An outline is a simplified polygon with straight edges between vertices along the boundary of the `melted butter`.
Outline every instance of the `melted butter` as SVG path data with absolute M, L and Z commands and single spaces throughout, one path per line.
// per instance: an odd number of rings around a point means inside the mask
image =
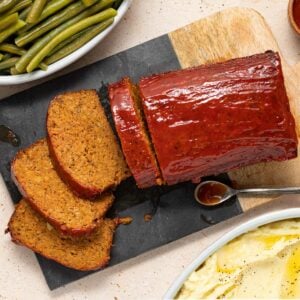
M 281 241 L 291 241 L 295 239 L 300 238 L 300 236 L 298 235 L 271 235 L 267 236 L 263 236 L 258 239 L 263 242 L 266 249 L 272 249 L 273 246 L 277 243 Z
M 217 268 L 217 272 L 223 273 L 232 274 L 238 269 L 236 268 L 229 268 L 223 265 L 222 266 L 218 265 Z
M 284 278 L 284 282 L 281 289 L 281 298 L 287 299 L 288 298 L 298 298 L 300 295 L 300 243 L 296 244 L 293 248 L 292 246 L 291 252 L 287 260 L 286 267 L 286 273 Z

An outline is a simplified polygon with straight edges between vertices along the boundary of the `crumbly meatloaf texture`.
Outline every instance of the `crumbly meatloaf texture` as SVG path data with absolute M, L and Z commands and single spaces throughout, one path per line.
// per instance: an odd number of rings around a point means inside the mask
M 198 181 L 202 176 L 214 175 L 259 162 L 280 161 L 295 158 L 297 154 L 297 140 L 294 118 L 290 111 L 289 102 L 284 84 L 284 81 L 279 54 L 270 51 L 264 53 L 232 60 L 217 64 L 205 65 L 190 69 L 175 71 L 143 78 L 139 84 L 146 119 L 163 178 L 169 185 L 184 181 Z
M 117 224 L 114 220 L 109 219 L 105 219 L 93 234 L 87 238 L 83 238 L 79 240 L 74 240 L 62 238 L 55 229 L 50 226 L 39 214 L 34 211 L 26 201 L 22 199 L 15 209 L 8 226 L 8 229 L 14 242 L 27 247 L 37 253 L 47 258 L 55 261 L 65 266 L 73 269 L 85 271 L 98 269 L 107 265 L 110 259 L 110 252 L 112 245 L 114 232 L 116 228 Z
M 94 200 L 83 199 L 73 194 L 67 185 L 61 180 L 56 171 L 50 158 L 46 138 L 37 142 L 28 148 L 19 152 L 16 156 L 12 164 L 12 177 L 20 191 L 32 206 L 35 209 L 50 223 L 62 233 L 67 235 L 76 236 L 82 236 L 90 233 L 97 227 L 99 222 L 113 203 L 113 198 L 112 194 L 106 194 Z
M 95 90 L 82 90 L 77 92 L 70 92 L 56 96 L 51 102 L 48 110 L 47 125 L 48 139 L 51 156 L 54 161 L 57 171 L 62 178 L 71 188 L 76 194 L 82 197 L 91 198 L 99 196 L 102 192 L 115 187 L 123 180 L 129 177 L 130 173 L 119 146 L 107 119 L 103 108 Z
M 141 105 L 136 86 L 131 81 L 128 77 L 121 80 L 122 81 L 109 85 L 109 98 L 116 129 L 121 142 L 123 152 L 129 167 L 134 177 L 139 188 L 145 188 L 162 183 L 161 175 L 147 131 L 144 121 L 141 109 Z

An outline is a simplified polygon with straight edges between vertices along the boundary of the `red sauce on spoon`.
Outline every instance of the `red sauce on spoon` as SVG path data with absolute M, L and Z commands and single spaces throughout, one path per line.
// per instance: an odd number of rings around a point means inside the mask
M 227 190 L 226 186 L 220 183 L 207 183 L 200 187 L 197 193 L 197 196 L 200 201 L 201 202 L 205 204 L 218 204 L 226 194 Z

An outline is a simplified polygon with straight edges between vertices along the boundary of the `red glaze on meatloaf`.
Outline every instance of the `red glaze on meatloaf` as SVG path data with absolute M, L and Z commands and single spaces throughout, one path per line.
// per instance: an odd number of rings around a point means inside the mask
M 265 53 L 232 60 L 226 62 L 166 73 L 143 78 L 140 82 L 140 89 L 146 119 L 163 178 L 169 184 L 191 180 L 195 181 L 204 176 L 222 173 L 240 167 L 261 162 L 286 160 L 297 157 L 297 141 L 294 119 L 290 111 L 289 103 L 285 88 L 279 54 L 269 51 Z
M 115 124 L 121 143 L 123 152 L 129 167 L 134 177 L 139 188 L 144 188 L 159 184 L 162 182 L 160 173 L 152 147 L 151 143 L 149 139 L 143 119 L 142 113 L 140 109 L 140 101 L 136 88 L 129 78 L 125 78 L 119 82 L 109 86 L 109 94 L 111 109 Z

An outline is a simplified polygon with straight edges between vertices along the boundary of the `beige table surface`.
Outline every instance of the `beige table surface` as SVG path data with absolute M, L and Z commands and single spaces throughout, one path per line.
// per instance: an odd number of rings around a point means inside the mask
M 160 299 L 172 282 L 189 263 L 206 247 L 226 232 L 241 222 L 265 212 L 293 206 L 300 206 L 300 197 L 289 200 L 279 200 L 250 212 L 243 216 L 238 217 L 160 248 L 118 265 L 92 275 L 74 283 L 50 292 L 47 286 L 35 257 L 31 251 L 11 243 L 9 236 L 3 234 L 10 216 L 13 210 L 12 202 L 0 176 L 0 299 L 114 299 Z M 283 54 L 290 63 L 294 64 L 300 61 L 300 40 L 293 33 L 289 26 L 287 18 L 287 0 L 144 0 L 134 0 L 132 7 L 124 19 L 107 39 L 85 57 L 64 71 L 69 71 L 118 52 L 173 30 L 212 13 L 231 6 L 243 6 L 257 9 L 267 20 L 277 38 Z M 29 87 L 29 85 L 0 87 L 0 98 Z

